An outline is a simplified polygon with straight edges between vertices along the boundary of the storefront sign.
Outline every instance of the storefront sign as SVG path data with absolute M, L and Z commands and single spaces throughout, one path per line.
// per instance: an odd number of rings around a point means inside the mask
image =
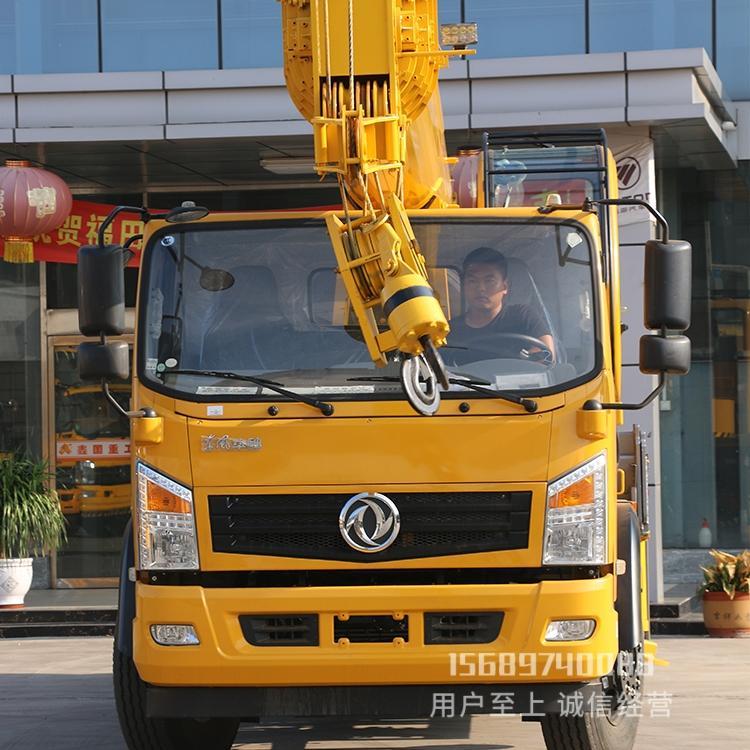
M 77 249 L 82 245 L 96 244 L 98 240 L 98 232 L 101 225 L 114 206 L 109 204 L 101 204 L 74 200 L 70 214 L 58 229 L 34 237 L 34 260 L 67 263 L 77 263 Z M 131 235 L 143 233 L 143 223 L 137 214 L 120 213 L 105 233 L 105 243 L 123 244 Z M 131 260 L 129 265 L 137 266 L 139 262 L 140 250 L 137 242 L 132 248 L 136 254 Z
M 74 200 L 71 212 L 61 227 L 49 233 L 34 237 L 34 260 L 76 264 L 78 248 L 82 245 L 97 244 L 99 228 L 115 205 Z M 143 232 L 144 226 L 137 213 L 130 214 L 123 212 L 118 215 L 105 233 L 104 239 L 107 244 L 123 244 L 132 236 Z M 137 267 L 140 262 L 141 243 L 137 242 L 130 247 L 136 253 L 128 265 Z M 311 207 L 300 209 L 285 209 L 291 211 L 319 211 L 336 210 L 341 207 L 329 205 Z M 0 244 L 0 259 L 3 255 L 2 242 Z
M 56 446 L 57 461 L 66 461 L 97 458 L 101 459 L 106 458 L 130 457 L 130 441 L 126 439 L 111 439 L 109 440 L 58 440 Z
M 652 205 L 656 204 L 652 183 L 654 152 L 653 143 L 650 138 L 639 138 L 620 143 L 613 143 L 613 153 L 616 164 L 618 181 L 619 197 L 644 200 Z M 619 208 L 619 222 L 621 226 L 650 220 L 646 209 L 635 206 L 627 206 Z

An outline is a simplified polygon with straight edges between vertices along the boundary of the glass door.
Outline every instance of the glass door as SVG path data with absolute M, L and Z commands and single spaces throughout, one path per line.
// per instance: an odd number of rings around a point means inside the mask
M 98 384 L 81 381 L 78 373 L 77 346 L 81 339 L 56 337 L 51 339 L 49 348 L 50 444 L 49 453 L 54 470 L 58 495 L 68 526 L 68 541 L 55 555 L 58 586 L 97 586 L 116 585 L 123 532 L 130 514 L 130 445 L 129 420 L 120 414 L 104 396 Z M 110 391 L 125 409 L 129 408 L 131 389 L 129 381 L 111 382 Z

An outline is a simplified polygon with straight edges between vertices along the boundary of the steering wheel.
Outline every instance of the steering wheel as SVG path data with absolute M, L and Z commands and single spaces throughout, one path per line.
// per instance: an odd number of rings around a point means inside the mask
M 533 362 L 550 367 L 555 364 L 555 358 L 553 352 L 544 342 L 537 338 L 529 335 L 513 333 L 497 332 L 499 333 L 490 333 L 476 338 L 471 341 L 470 345 L 466 346 L 466 350 L 490 354 L 495 358 L 511 349 L 507 344 L 503 345 L 501 341 L 509 341 L 515 344 L 512 348 L 516 353 L 518 358 Z M 532 348 L 538 349 L 538 352 L 530 352 Z

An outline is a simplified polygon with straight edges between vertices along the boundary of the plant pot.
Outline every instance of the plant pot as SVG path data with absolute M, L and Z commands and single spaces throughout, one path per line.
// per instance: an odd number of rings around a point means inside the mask
M 710 635 L 716 637 L 750 637 L 750 593 L 737 593 L 732 600 L 728 595 L 723 592 L 703 592 L 703 615 L 706 628 Z
M 31 586 L 33 573 L 32 558 L 22 559 L 0 559 L 0 609 L 17 608 L 23 607 L 24 598 Z

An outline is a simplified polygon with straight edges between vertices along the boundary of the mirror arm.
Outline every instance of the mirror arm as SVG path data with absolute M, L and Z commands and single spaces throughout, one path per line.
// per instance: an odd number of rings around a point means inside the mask
M 666 375 L 662 372 L 659 376 L 659 382 L 657 386 L 642 402 L 637 404 L 617 403 L 603 403 L 594 399 L 586 401 L 583 406 L 583 410 L 587 411 L 596 410 L 639 410 L 649 405 L 655 398 L 659 396 L 665 387 L 666 379 Z
M 157 415 L 153 409 L 147 408 L 135 411 L 126 411 L 113 396 L 110 391 L 108 382 L 104 378 L 102 381 L 102 389 L 104 394 L 108 400 L 120 414 L 129 419 L 137 418 L 156 417 Z
M 603 205 L 626 206 L 630 205 L 642 207 L 649 211 L 656 220 L 661 230 L 661 242 L 666 243 L 669 241 L 669 228 L 668 223 L 664 216 L 656 209 L 646 201 L 641 199 L 621 198 L 616 199 L 599 199 L 595 200 L 585 199 L 583 209 L 588 211 L 592 205 Z
M 127 239 L 123 246 L 124 256 L 125 254 L 124 265 L 125 269 L 132 258 L 136 256 L 134 251 L 130 249 L 133 244 L 138 241 L 143 239 L 143 234 L 135 234 Z
M 106 231 L 120 212 L 127 212 L 140 214 L 141 220 L 145 223 L 149 221 L 152 217 L 150 213 L 146 208 L 129 206 L 125 205 L 120 205 L 113 209 L 99 227 L 98 234 L 98 246 L 103 247 L 106 245 L 105 236 Z

